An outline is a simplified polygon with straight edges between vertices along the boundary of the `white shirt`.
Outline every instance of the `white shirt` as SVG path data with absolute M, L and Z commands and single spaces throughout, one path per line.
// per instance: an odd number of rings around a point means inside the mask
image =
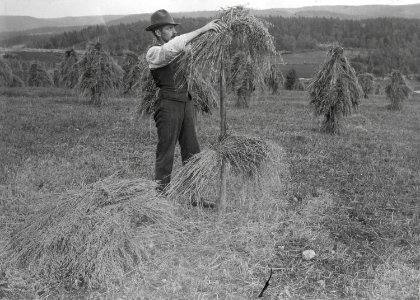
M 146 56 L 146 60 L 148 63 L 150 69 L 154 69 L 163 67 L 167 65 L 173 61 L 177 56 L 187 49 L 187 44 L 191 39 L 190 35 L 192 35 L 191 33 L 188 33 L 177 36 L 166 43 L 162 45 L 153 46 L 147 51 Z

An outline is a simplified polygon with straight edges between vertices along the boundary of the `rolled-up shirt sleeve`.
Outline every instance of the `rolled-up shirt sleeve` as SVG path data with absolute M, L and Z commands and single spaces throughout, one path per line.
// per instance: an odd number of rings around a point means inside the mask
M 187 33 L 176 37 L 164 44 L 160 46 L 154 46 L 149 49 L 146 54 L 146 60 L 148 63 L 150 69 L 154 69 L 166 66 L 171 62 L 183 51 L 187 48 L 187 44 L 191 39 L 191 33 Z

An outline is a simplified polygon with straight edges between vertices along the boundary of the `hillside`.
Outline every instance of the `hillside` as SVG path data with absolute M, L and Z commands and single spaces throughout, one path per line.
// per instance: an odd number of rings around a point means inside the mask
M 313 17 L 327 17 L 345 19 L 357 19 L 386 17 L 401 18 L 411 18 L 420 19 L 420 4 L 415 4 L 411 5 L 377 5 L 355 6 L 315 6 L 296 8 L 276 8 L 261 10 L 254 10 L 254 14 L 260 16 L 271 16 L 292 17 L 296 16 Z M 60 28 L 101 24 L 113 25 L 122 23 L 126 24 L 149 19 L 150 14 L 144 13 L 143 14 L 121 15 L 91 16 L 55 18 L 44 19 L 25 16 L 0 16 L 0 33 L 42 29 L 38 31 L 32 31 L 31 34 L 42 34 L 47 26 L 50 31 L 57 33 L 53 27 Z M 177 18 L 188 17 L 186 18 L 212 17 L 217 13 L 214 11 L 195 11 L 193 12 L 174 12 L 173 16 Z M 64 31 L 61 28 L 60 32 Z
M 92 16 L 74 17 L 52 18 L 38 18 L 27 16 L 0 16 L 0 32 L 22 31 L 40 28 L 49 27 L 63 27 L 86 26 L 100 24 L 105 24 L 116 19 L 124 17 L 120 15 L 111 15 L 107 16 Z
M 389 17 L 398 18 L 411 18 L 420 19 L 420 4 L 414 4 L 412 5 L 375 5 L 353 6 L 316 6 L 299 8 L 295 10 L 295 13 L 300 14 L 306 12 L 306 16 L 310 15 L 308 12 L 331 12 L 329 13 L 340 15 L 344 18 L 348 17 L 356 19 L 373 18 Z
M 107 22 L 107 26 L 108 25 L 126 24 L 132 23 L 140 21 L 149 21 L 150 17 L 150 14 L 132 14 L 134 15 L 130 15 L 126 16 Z M 171 15 L 175 18 L 210 18 L 216 15 L 217 11 L 199 11 L 195 12 L 185 12 L 171 13 Z
M 321 18 L 329 18 L 348 19 L 352 19 L 354 18 L 350 15 L 341 13 L 335 13 L 330 11 L 318 10 L 306 10 L 302 11 L 299 11 L 293 14 L 294 17 L 308 17 L 312 18 L 316 17 Z

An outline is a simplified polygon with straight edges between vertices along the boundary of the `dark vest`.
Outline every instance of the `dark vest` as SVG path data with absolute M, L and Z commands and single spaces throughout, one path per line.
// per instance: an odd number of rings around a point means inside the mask
M 185 76 L 184 72 L 180 72 L 176 75 L 175 75 L 178 70 L 178 57 L 169 64 L 163 67 L 155 69 L 150 70 L 156 84 L 160 88 L 158 96 L 159 99 L 163 99 L 184 102 L 188 102 L 191 98 L 187 89 L 187 85 L 185 81 Z

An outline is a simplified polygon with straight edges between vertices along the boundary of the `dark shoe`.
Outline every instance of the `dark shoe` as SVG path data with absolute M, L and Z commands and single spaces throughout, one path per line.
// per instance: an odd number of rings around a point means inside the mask
M 213 202 L 208 201 L 203 199 L 201 199 L 198 201 L 194 199 L 190 202 L 191 206 L 195 207 L 199 206 L 198 207 L 208 208 L 212 209 L 216 208 L 216 204 Z

